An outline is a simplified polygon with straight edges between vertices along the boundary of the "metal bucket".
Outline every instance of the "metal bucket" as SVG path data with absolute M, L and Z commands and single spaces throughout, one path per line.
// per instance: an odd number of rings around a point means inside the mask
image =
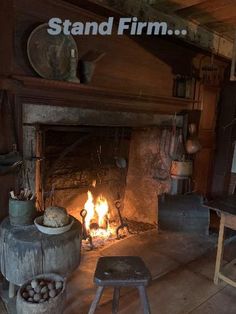
M 171 168 L 171 175 L 183 177 L 181 176 L 191 176 L 192 174 L 193 168 L 192 161 L 172 161 Z
M 24 200 L 19 200 L 9 199 L 9 216 L 11 225 L 15 226 L 24 225 L 28 225 L 32 224 L 35 217 L 36 212 L 35 207 L 35 201 L 33 200 L 28 200 L 22 201 Z

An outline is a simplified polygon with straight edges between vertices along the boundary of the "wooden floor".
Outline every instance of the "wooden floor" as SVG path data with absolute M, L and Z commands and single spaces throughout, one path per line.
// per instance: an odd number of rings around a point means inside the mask
M 82 261 L 80 266 L 68 280 L 67 287 L 67 303 L 64 314 L 87 314 L 95 293 L 95 287 L 93 283 L 93 276 L 97 260 L 100 256 L 123 255 L 134 255 L 141 256 L 150 270 L 152 275 L 152 281 L 147 290 L 151 308 L 152 314 L 236 314 L 236 289 L 221 282 L 218 286 L 213 285 L 214 266 L 215 262 L 217 237 L 213 236 L 209 237 L 178 233 L 149 231 L 141 235 L 134 236 L 118 241 L 104 248 L 82 254 Z M 142 314 L 138 293 L 135 289 L 128 288 L 121 290 L 120 307 L 119 313 L 124 314 Z M 96 314 L 111 314 L 111 307 L 112 293 L 111 289 L 106 289 L 103 296 Z M 224 264 L 228 263 L 231 259 L 236 257 L 236 240 L 226 245 L 224 260 Z M 231 277 L 236 279 L 236 265 L 230 272 Z M 0 302 L 0 314 L 6 313 Z M 15 314 L 15 310 L 10 313 Z
M 83 259 L 80 267 L 73 275 L 68 282 L 68 301 L 65 314 L 87 314 L 95 292 L 95 288 L 93 284 L 93 275 L 97 260 L 99 256 L 112 255 L 138 255 L 142 257 L 149 268 L 152 274 L 153 279 L 151 284 L 148 288 L 148 293 L 152 314 L 236 314 L 236 289 L 222 284 L 215 286 L 213 282 L 214 268 L 216 251 L 215 246 L 217 237 L 199 237 L 187 234 L 162 232 L 157 234 L 155 230 L 138 236 L 134 236 L 124 240 L 119 241 L 107 248 L 87 253 L 83 255 Z M 135 313 L 142 314 L 138 293 L 135 289 L 121 289 L 120 309 L 119 313 L 126 314 Z M 107 289 L 100 303 L 101 304 L 96 313 L 105 314 L 111 313 L 111 307 L 112 291 Z M 227 245 L 224 263 L 227 263 L 236 253 L 236 243 L 232 242 L 231 244 Z M 236 278 L 236 266 L 232 273 Z

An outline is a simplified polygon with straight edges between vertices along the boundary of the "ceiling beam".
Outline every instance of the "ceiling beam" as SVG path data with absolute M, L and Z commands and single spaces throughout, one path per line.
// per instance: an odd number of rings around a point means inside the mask
M 227 10 L 227 13 L 230 14 L 234 12 L 235 5 L 235 1 L 233 0 L 208 0 L 192 6 L 190 6 L 177 10 L 177 14 L 179 14 L 183 17 L 190 18 L 195 17 L 195 15 L 202 14 L 208 14 L 213 15 L 215 11 L 222 11 Z
M 102 0 L 91 0 L 86 2 L 94 3 L 105 7 L 106 9 L 111 10 L 116 14 L 118 14 L 121 16 L 137 16 L 140 20 L 149 21 L 162 21 L 167 23 L 170 29 L 187 29 L 187 36 L 181 36 L 183 35 L 178 36 L 180 40 L 184 41 L 204 50 L 208 51 L 227 59 L 232 59 L 233 42 L 228 39 L 223 37 L 217 33 L 210 30 L 199 25 L 195 22 L 193 22 L 175 15 L 169 15 L 159 11 L 153 5 L 157 0 L 128 0 L 124 1 Z
M 158 10 L 159 10 L 165 13 L 170 14 L 174 13 L 177 10 L 183 9 L 194 6 L 200 3 L 205 2 L 205 0 L 163 0 L 152 0 L 154 1 L 149 1 L 149 4 L 150 4 Z M 146 1 L 147 2 L 148 4 L 148 1 Z

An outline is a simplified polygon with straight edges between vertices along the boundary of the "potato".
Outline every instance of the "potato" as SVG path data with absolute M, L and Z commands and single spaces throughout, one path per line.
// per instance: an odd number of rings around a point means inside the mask
M 29 297 L 29 296 L 28 292 L 24 291 L 22 294 L 22 295 L 24 299 L 28 299 Z
M 49 290 L 51 290 L 55 289 L 55 285 L 54 282 L 49 282 L 51 283 L 47 283 L 49 284 L 47 285 Z
M 34 295 L 33 299 L 34 301 L 39 302 L 40 298 L 41 300 L 41 295 L 37 293 L 37 294 Z
M 44 295 L 43 293 L 43 299 L 46 299 L 44 300 L 48 299 L 49 295 L 47 291 Z
M 61 289 L 63 287 L 63 283 L 60 281 L 56 281 L 55 286 L 56 289 Z
M 40 292 L 42 293 L 40 294 L 44 294 L 47 293 L 49 289 L 48 288 L 47 286 L 44 286 L 42 287 Z
M 30 297 L 30 299 L 29 297 L 27 301 L 29 302 L 33 302 L 33 298 Z
M 31 286 L 34 290 L 35 288 L 36 287 L 38 286 L 38 281 L 36 280 L 32 280 L 31 282 Z
M 56 296 L 56 291 L 57 290 L 53 289 L 49 291 L 49 295 L 52 299 L 53 298 Z
M 41 289 L 41 287 L 40 286 L 36 286 L 34 289 L 34 290 L 36 293 L 40 293 Z
M 25 289 L 28 291 L 32 289 L 31 285 L 27 285 Z
M 28 291 L 29 296 L 32 297 L 33 297 L 35 293 L 33 289 L 32 289 Z

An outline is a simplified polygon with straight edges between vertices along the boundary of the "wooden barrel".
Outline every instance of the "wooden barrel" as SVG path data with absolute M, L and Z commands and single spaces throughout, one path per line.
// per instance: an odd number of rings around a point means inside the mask
M 33 218 L 34 220 L 36 210 L 35 209 L 35 201 L 33 200 L 25 200 L 27 201 L 19 200 L 9 199 L 9 216 L 11 225 L 15 226 L 24 225 L 29 225 L 33 223 Z
M 45 301 L 42 303 L 35 303 L 26 301 L 22 296 L 22 294 L 25 290 L 27 286 L 31 283 L 32 280 L 27 281 L 26 283 L 22 285 L 20 289 L 18 291 L 16 301 L 16 306 L 17 314 L 62 314 L 64 310 L 65 306 L 66 296 L 65 282 L 64 278 L 56 274 L 44 274 L 34 277 L 34 279 L 41 280 L 59 281 L 63 282 L 63 286 L 61 292 L 53 298 L 49 298 L 49 300 Z

